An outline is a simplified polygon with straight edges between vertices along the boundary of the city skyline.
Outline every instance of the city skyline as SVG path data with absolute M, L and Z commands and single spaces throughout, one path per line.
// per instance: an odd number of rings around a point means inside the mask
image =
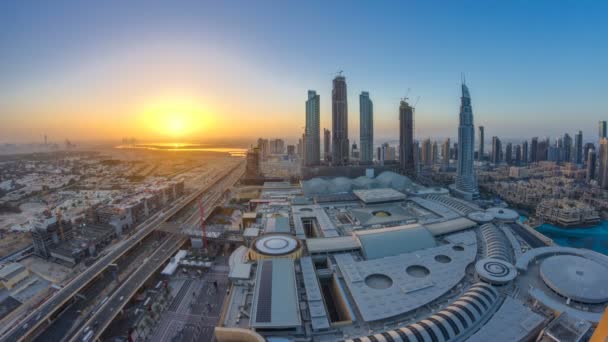
M 308 89 L 316 89 L 323 98 L 330 99 L 332 75 L 343 69 L 349 85 L 348 106 L 356 110 L 359 92 L 368 90 L 374 97 L 375 138 L 379 141 L 397 138 L 398 102 L 411 89 L 409 96 L 420 99 L 415 136 L 454 137 L 456 85 L 462 71 L 476 90 L 477 123 L 486 127 L 488 136 L 520 138 L 562 135 L 566 129 L 583 130 L 583 137 L 595 137 L 597 122 L 608 117 L 601 95 L 605 92 L 607 49 L 601 42 L 608 29 L 600 13 L 605 13 L 605 4 L 593 3 L 558 6 L 548 2 L 490 5 L 476 3 L 435 5 L 420 3 L 354 7 L 316 2 L 306 9 L 290 4 L 259 3 L 254 11 L 248 3 L 207 4 L 184 2 L 180 6 L 160 5 L 142 10 L 142 3 L 121 4 L 121 13 L 110 12 L 103 4 L 62 1 L 51 5 L 29 6 L 24 2 L 2 3 L 4 59 L 0 66 L 4 82 L 0 83 L 1 142 L 41 142 L 45 133 L 54 141 L 113 140 L 132 135 L 142 140 L 195 141 L 224 138 L 243 138 L 252 141 L 259 135 L 297 139 L 304 124 L 299 98 Z M 331 128 L 331 101 L 320 101 L 321 128 Z M 400 9 L 413 11 L 411 35 L 402 35 Z M 351 115 L 347 135 L 358 137 L 359 115 Z M 326 52 L 315 58 L 307 58 L 310 44 Z M 338 21 L 326 20 L 337 7 L 346 12 Z M 285 13 L 283 21 L 267 21 L 275 13 Z M 320 25 L 309 33 L 306 23 Z M 260 134 L 251 133 L 249 127 L 259 127 Z M 464 24 L 468 18 L 475 18 L 475 25 Z M 462 45 L 458 45 L 461 35 L 469 39 Z M 371 49 L 359 50 L 361 42 Z M 569 44 L 565 54 L 562 44 Z

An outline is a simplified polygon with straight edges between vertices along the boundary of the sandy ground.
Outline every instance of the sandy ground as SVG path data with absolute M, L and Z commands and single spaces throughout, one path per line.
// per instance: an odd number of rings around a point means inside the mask
M 71 268 L 49 261 L 40 258 L 35 256 L 31 256 L 20 261 L 20 263 L 29 268 L 31 272 L 35 273 L 45 279 L 54 283 L 54 284 L 58 284 L 65 280 L 73 271 Z
M 0 240 L 0 257 L 3 257 L 14 252 L 24 248 L 32 243 L 31 237 L 29 232 L 7 232 L 3 231 L 1 235 L 3 236 Z

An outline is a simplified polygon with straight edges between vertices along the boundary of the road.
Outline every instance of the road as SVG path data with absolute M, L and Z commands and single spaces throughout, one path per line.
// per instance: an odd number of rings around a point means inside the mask
M 195 200 L 211 187 L 231 173 L 219 171 L 212 178 L 205 186 L 191 194 L 181 198 L 174 203 L 169 209 L 163 210 L 149 218 L 139 225 L 133 235 L 118 243 L 116 247 L 67 284 L 59 291 L 6 333 L 0 341 L 18 341 L 27 340 L 32 331 L 33 331 L 49 318 L 71 298 L 100 274 L 109 265 L 113 263 L 120 257 L 153 231 L 157 226 L 166 221 L 183 208 L 190 203 Z M 242 167 L 242 163 L 238 163 L 232 171 Z
M 514 230 L 521 238 L 523 238 L 530 247 L 535 248 L 543 247 L 547 246 L 547 244 L 537 236 L 530 232 L 525 228 L 520 226 L 520 225 L 513 223 L 509 224 L 509 225 L 513 231 Z
M 180 234 L 169 235 L 169 237 L 150 258 L 143 263 L 110 297 L 108 301 L 89 319 L 73 337 L 70 341 L 78 341 L 84 338 L 90 332 L 89 328 L 94 331 L 92 340 L 97 339 L 142 285 L 186 242 L 187 237 Z M 223 179 L 216 183 L 202 199 L 204 207 L 211 208 L 219 204 L 223 190 L 228 185 L 234 184 L 240 177 L 240 173 L 229 173 L 227 178 Z M 200 218 L 197 212 L 193 212 L 184 224 L 189 226 L 200 224 Z M 206 218 L 211 214 L 212 210 L 208 210 L 205 214 Z

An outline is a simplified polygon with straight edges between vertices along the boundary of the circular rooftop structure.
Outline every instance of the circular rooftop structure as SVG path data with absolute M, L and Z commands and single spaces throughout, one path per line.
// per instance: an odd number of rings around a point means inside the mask
M 254 240 L 250 252 L 250 259 L 261 259 L 271 257 L 288 256 L 293 255 L 295 259 L 300 255 L 300 241 L 291 235 L 283 234 L 267 234 Z
M 503 221 L 516 221 L 520 216 L 517 212 L 511 209 L 506 208 L 494 207 L 495 208 L 490 208 L 485 211 L 491 214 L 496 218 Z
M 484 281 L 488 283 L 498 285 L 507 283 L 513 280 L 517 276 L 517 272 L 514 266 L 510 263 L 499 259 L 491 258 L 485 258 L 476 262 L 475 269 L 479 277 Z
M 488 211 L 475 211 L 468 214 L 467 217 L 472 220 L 478 223 L 487 223 L 492 221 L 495 217 L 493 213 Z
M 541 263 L 540 270 L 541 277 L 547 286 L 557 293 L 565 297 L 579 302 L 593 304 L 608 302 L 608 271 L 608 267 L 599 263 L 579 256 L 569 255 L 558 255 L 547 258 Z

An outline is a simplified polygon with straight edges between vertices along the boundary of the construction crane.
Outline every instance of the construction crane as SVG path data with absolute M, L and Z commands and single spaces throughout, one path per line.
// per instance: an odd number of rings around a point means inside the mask
M 204 249 L 207 249 L 207 239 L 205 222 L 204 209 L 201 199 L 199 199 L 198 202 L 199 209 L 201 221 L 202 236 L 203 246 Z
M 418 96 L 413 106 L 411 107 L 416 108 L 418 101 L 419 103 L 420 97 L 421 96 Z

